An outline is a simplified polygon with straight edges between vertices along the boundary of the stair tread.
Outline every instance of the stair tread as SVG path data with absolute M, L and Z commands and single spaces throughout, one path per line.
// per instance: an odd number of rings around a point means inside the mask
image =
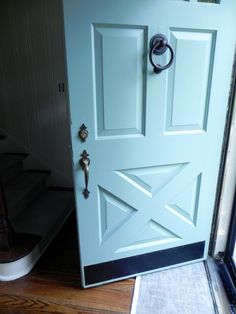
M 6 197 L 9 213 L 10 219 L 12 216 L 11 209 L 19 202 L 25 197 L 30 194 L 31 191 L 45 179 L 46 179 L 47 175 L 48 174 L 43 173 L 33 172 L 23 172 L 23 173 L 7 182 L 4 185 L 4 189 Z
M 12 179 L 5 184 L 5 192 L 7 193 L 12 191 L 12 190 L 16 191 L 23 190 L 31 186 L 47 176 L 47 174 L 38 172 L 23 172 L 22 174 Z
M 43 237 L 48 236 L 49 233 L 52 233 L 56 230 L 52 227 L 61 224 L 61 220 L 66 218 L 71 211 L 74 206 L 74 195 L 73 191 L 67 191 L 47 190 L 38 198 L 31 203 L 28 207 L 23 210 L 19 216 L 12 220 L 13 229 L 17 232 L 21 232 L 34 234 L 39 235 Z
M 6 170 L 12 167 L 17 163 L 22 161 L 25 157 L 23 154 L 0 154 L 0 175 Z

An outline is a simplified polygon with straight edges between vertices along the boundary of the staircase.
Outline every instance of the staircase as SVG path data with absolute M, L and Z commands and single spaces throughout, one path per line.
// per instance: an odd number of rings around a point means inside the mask
M 28 157 L 26 153 L 18 153 L 6 152 L 0 154 L 0 180 L 3 193 L 3 197 L 8 219 L 4 219 L 5 222 L 9 221 L 9 224 L 1 223 L 1 242 L 4 242 L 6 237 L 10 244 L 5 247 L 2 245 L 0 249 L 0 281 L 11 280 L 21 277 L 29 272 L 52 240 L 74 208 L 74 197 L 72 189 L 66 189 L 47 186 L 47 179 L 50 175 L 50 171 L 32 170 L 25 170 L 23 164 L 24 159 Z M 0 134 L 0 146 L 5 140 L 5 136 Z M 8 233 L 4 235 L 6 229 Z

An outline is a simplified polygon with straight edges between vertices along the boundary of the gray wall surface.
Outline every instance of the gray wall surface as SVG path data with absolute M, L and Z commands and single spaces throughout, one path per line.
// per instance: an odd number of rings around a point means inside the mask
M 63 35 L 63 23 L 61 17 L 60 0 L 0 0 L 0 31 L 1 35 L 0 52 L 0 128 L 4 130 L 12 140 L 17 142 L 24 150 L 30 153 L 29 167 L 40 168 L 45 167 L 53 172 L 53 184 L 64 186 L 72 186 L 72 176 L 70 150 L 69 123 L 65 93 L 59 92 L 58 86 L 59 82 L 65 82 L 65 65 Z

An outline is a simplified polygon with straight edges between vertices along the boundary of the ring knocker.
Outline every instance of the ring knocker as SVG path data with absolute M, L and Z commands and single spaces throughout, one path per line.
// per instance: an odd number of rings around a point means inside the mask
M 162 34 L 157 34 L 152 37 L 150 41 L 150 50 L 149 55 L 150 63 L 151 63 L 153 67 L 153 71 L 157 74 L 161 73 L 164 70 L 168 69 L 172 64 L 174 60 L 174 52 L 172 48 L 168 43 L 168 41 L 166 37 Z M 169 62 L 165 65 L 161 65 L 154 62 L 153 59 L 153 55 L 160 55 L 164 54 L 168 49 L 170 52 L 170 58 Z

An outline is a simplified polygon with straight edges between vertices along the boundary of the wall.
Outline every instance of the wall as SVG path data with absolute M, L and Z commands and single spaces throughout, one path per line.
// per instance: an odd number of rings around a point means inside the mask
M 53 178 L 52 183 L 57 185 L 72 186 L 71 162 L 70 158 L 68 117 L 65 93 L 59 92 L 58 84 L 65 81 L 63 35 L 60 0 L 20 0 L 0 0 L 0 28 L 1 35 L 0 58 L 0 126 L 9 136 L 12 142 L 16 142 L 20 148 L 30 153 L 28 160 L 28 167 L 49 169 L 53 171 Z

